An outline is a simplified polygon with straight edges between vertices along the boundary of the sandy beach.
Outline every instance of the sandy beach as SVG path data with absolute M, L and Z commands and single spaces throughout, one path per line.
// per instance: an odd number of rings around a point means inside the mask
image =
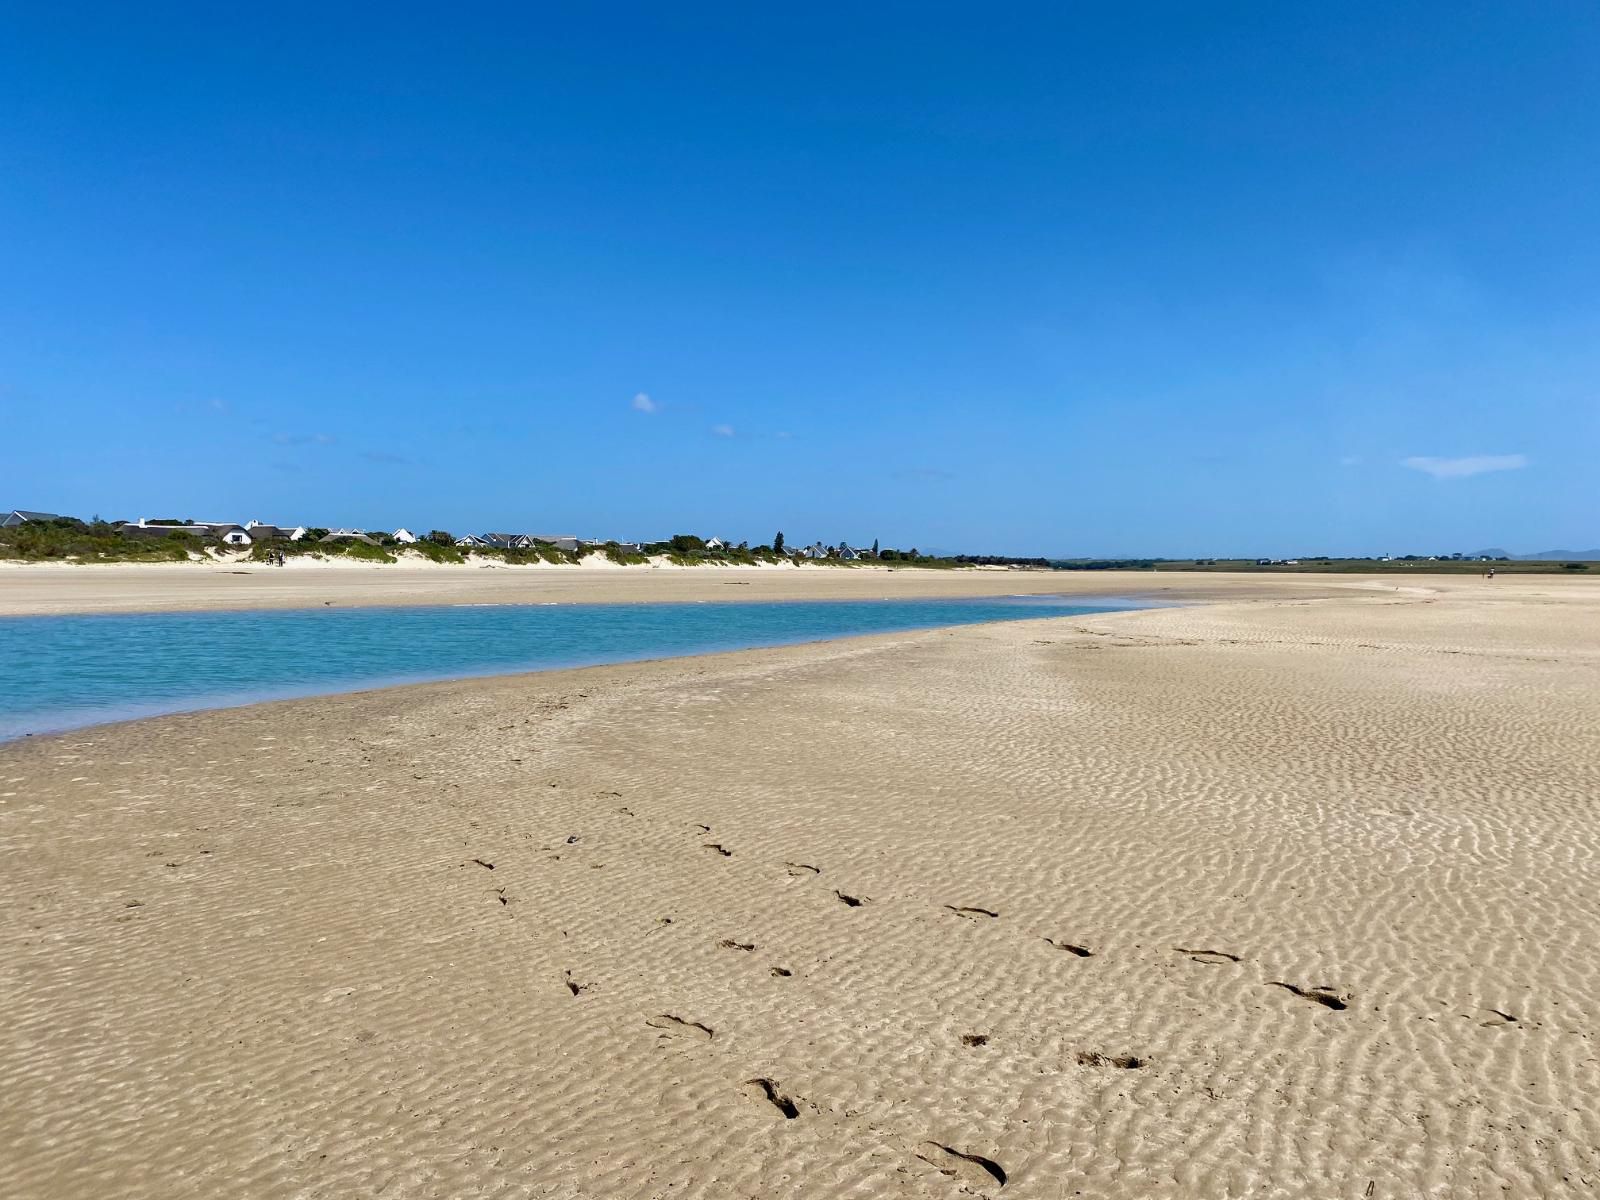
M 1600 1188 L 1600 800 L 1600 583 L 1556 578 L 1390 580 L 1142 577 L 1141 586 L 1210 589 L 1207 603 L 305 700 L 112 726 L 0 747 L 1 1145 L 13 1197 L 1443 1197 L 1588 1195 Z M 449 601 L 455 582 L 373 580 L 353 572 L 219 579 L 147 569 L 134 589 L 96 571 L 0 577 L 0 611 L 37 612 L 321 602 Z M 1135 591 L 1133 579 L 931 572 L 896 587 Z M 607 584 L 786 595 L 810 573 L 780 572 L 735 589 L 709 571 Z M 499 598 L 568 598 L 569 574 L 484 574 Z M 839 594 L 875 595 L 871 573 L 819 572 Z
M 449 566 L 381 566 L 320 562 L 277 568 L 264 565 L 0 565 L 0 616 L 71 613 L 448 604 L 612 603 L 910 598 L 1045 594 L 1213 599 L 1236 595 L 1325 595 L 1342 588 L 1393 587 L 1397 581 L 1377 578 L 1140 572 L 852 567 L 745 568 L 737 567 L 674 568 Z

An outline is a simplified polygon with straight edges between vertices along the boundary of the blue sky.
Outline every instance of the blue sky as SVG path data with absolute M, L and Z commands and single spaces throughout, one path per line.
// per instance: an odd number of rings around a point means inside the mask
M 1036 554 L 1369 553 L 1600 545 L 1600 67 L 1600 7 L 1551 1 L 1537 5 L 1420 4 L 836 5 L 308 6 L 10 5 L 0 26 L 0 504 L 69 512 L 657 537 L 680 531 Z

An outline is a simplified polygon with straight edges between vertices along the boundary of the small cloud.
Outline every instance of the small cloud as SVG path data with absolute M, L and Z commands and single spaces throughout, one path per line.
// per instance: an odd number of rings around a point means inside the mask
M 379 464 L 392 465 L 409 465 L 409 460 L 402 456 L 388 452 L 376 451 L 364 451 L 359 456 L 367 461 Z
M 1339 459 L 1339 465 L 1345 467 L 1350 467 L 1360 465 L 1363 461 L 1361 456 L 1357 455 L 1346 455 Z
M 297 434 L 279 433 L 272 438 L 276 444 L 288 446 L 319 445 L 332 445 L 337 440 L 332 436 L 324 433 L 304 434 Z
M 711 427 L 711 432 L 717 436 L 730 438 L 735 436 L 735 430 L 730 424 L 716 424 Z
M 775 436 L 779 439 L 784 440 L 788 440 L 792 438 L 792 433 L 787 431 L 780 431 Z
M 646 414 L 656 414 L 661 406 L 646 393 L 641 392 L 634 396 L 631 404 L 632 410 Z
M 208 401 L 208 407 L 213 411 L 220 413 L 225 413 L 229 411 L 229 406 L 227 402 L 219 398 L 213 398 Z
M 1412 456 L 1401 460 L 1401 465 L 1430 475 L 1436 479 L 1463 478 L 1483 473 L 1526 468 L 1530 460 L 1523 454 L 1503 455 L 1471 456 L 1451 458 L 1424 456 Z

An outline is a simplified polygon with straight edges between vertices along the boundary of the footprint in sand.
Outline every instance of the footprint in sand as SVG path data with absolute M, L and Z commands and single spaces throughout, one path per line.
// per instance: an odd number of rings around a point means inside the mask
M 1218 965 L 1226 963 L 1237 963 L 1241 961 L 1240 956 L 1222 951 L 1173 947 L 1175 952 L 1189 956 L 1194 962 L 1212 965 Z
M 834 894 L 845 905 L 853 908 L 858 907 L 870 902 L 870 898 L 852 896 L 836 889 Z
M 1493 1014 L 1495 1019 L 1480 1022 L 1481 1027 L 1492 1027 L 1501 1028 L 1519 1023 L 1517 1017 L 1504 1011 L 1492 1008 L 1485 1009 Z
M 997 1185 L 1004 1187 L 1008 1175 L 998 1163 L 986 1157 L 962 1151 L 941 1143 L 926 1141 L 918 1148 L 917 1157 L 935 1167 L 940 1173 L 955 1179 L 966 1187 L 981 1190 Z
M 786 862 L 785 866 L 788 874 L 793 877 L 799 877 L 814 876 L 820 874 L 820 868 L 807 864 L 790 862 Z
M 1296 996 L 1322 1005 L 1332 1010 L 1338 1011 L 1347 1010 L 1350 998 L 1349 994 L 1341 994 L 1326 986 L 1302 987 L 1282 981 L 1270 981 L 1268 985 L 1284 989 Z
M 988 1044 L 990 1038 L 988 1034 L 962 1034 L 961 1041 L 963 1046 L 971 1048 L 981 1047 Z
M 726 857 L 732 857 L 732 852 L 720 844 L 716 843 L 705 843 L 703 847 L 712 850 L 721 856 Z
M 787 1095 L 783 1094 L 776 1082 L 768 1078 L 762 1077 L 746 1081 L 742 1088 L 743 1094 L 750 1098 L 769 1104 L 780 1112 L 786 1120 L 793 1120 L 799 1116 L 798 1106 Z
M 993 918 L 998 918 L 998 912 L 979 907 L 943 905 L 946 910 L 958 916 L 973 920 L 980 917 Z
M 1108 1056 L 1097 1052 L 1081 1051 L 1077 1053 L 1077 1060 L 1080 1065 L 1096 1067 L 1110 1067 L 1127 1070 L 1140 1069 L 1147 1065 L 1147 1060 L 1135 1055 Z
M 672 1014 L 660 1014 L 645 1021 L 647 1025 L 661 1031 L 660 1036 L 664 1038 L 686 1038 L 696 1040 L 710 1040 L 714 1035 L 714 1030 L 705 1024 L 687 1020 Z
M 572 996 L 576 997 L 592 989 L 594 985 L 590 983 L 578 983 L 572 977 L 572 972 L 568 969 L 564 974 L 564 983 Z
M 1093 951 L 1083 946 L 1046 937 L 1044 939 L 1049 945 L 1079 957 L 1085 958 L 1093 956 Z
M 720 948 L 741 950 L 742 951 L 753 951 L 756 947 L 754 943 L 745 943 L 739 942 L 733 939 L 722 939 L 718 944 Z

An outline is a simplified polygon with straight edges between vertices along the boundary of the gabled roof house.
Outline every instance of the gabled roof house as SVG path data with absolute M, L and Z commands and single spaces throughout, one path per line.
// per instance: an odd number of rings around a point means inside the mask
M 14 527 L 29 523 L 50 521 L 62 519 L 58 514 L 31 511 L 27 510 L 12 510 L 0 516 L 0 527 Z

